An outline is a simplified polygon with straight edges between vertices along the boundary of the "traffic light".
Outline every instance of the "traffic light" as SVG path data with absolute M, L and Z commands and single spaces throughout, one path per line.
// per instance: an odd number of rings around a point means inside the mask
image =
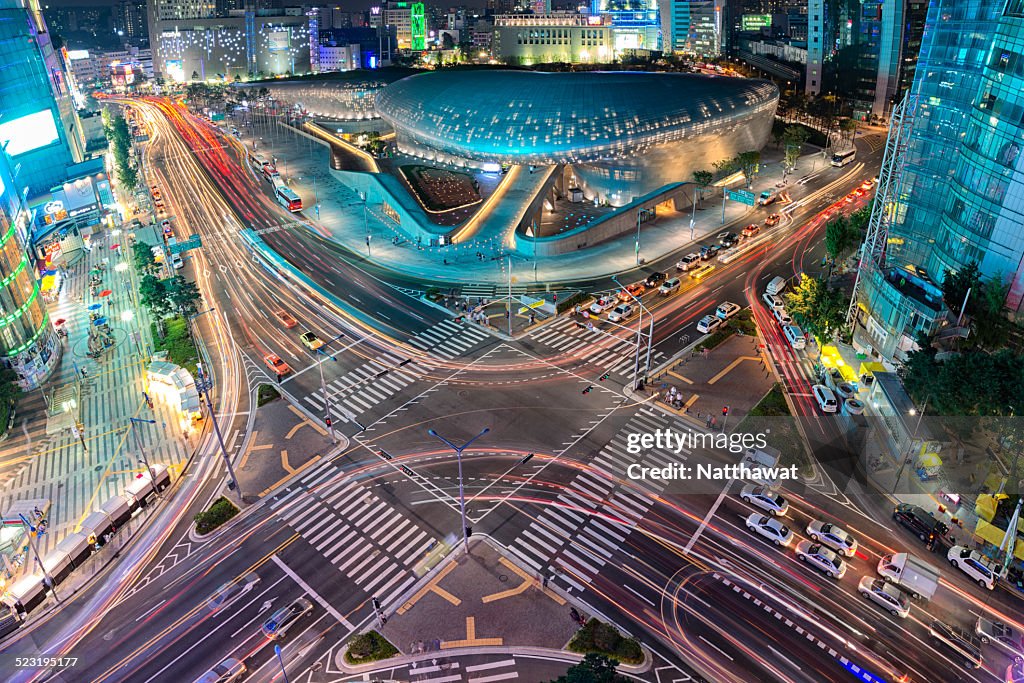
M 386 460 L 391 460 L 392 456 L 384 450 L 380 450 L 379 453 L 380 457 L 381 457 Z
M 601 382 L 606 380 L 610 377 L 610 373 L 609 372 L 606 372 L 599 378 Z
M 325 416 L 325 424 L 329 429 L 332 425 L 332 420 L 330 416 Z
M 372 601 L 372 602 L 374 609 L 379 611 L 381 608 L 381 604 L 377 598 L 373 596 Z
M 722 415 L 724 416 L 728 416 L 730 410 L 729 406 L 723 406 L 722 411 Z
M 574 321 L 575 326 L 579 328 L 586 329 L 588 324 L 582 321 Z
M 464 529 L 465 536 L 468 537 L 472 535 L 473 531 L 472 527 L 467 525 Z
M 584 389 L 581 393 L 584 394 L 589 394 L 593 387 L 592 385 L 588 385 L 588 387 Z
M 529 453 L 529 454 L 525 456 L 521 459 L 519 464 L 524 464 L 534 457 L 535 453 Z

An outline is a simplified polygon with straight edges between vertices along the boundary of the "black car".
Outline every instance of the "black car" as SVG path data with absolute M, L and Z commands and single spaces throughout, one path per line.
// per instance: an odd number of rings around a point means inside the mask
M 700 255 L 702 260 L 711 260 L 720 250 L 719 245 L 710 245 L 701 247 Z
M 722 247 L 729 248 L 737 244 L 739 240 L 738 236 L 734 233 L 728 233 L 721 237 L 720 242 Z
M 937 539 L 945 537 L 949 531 L 949 527 L 919 506 L 903 503 L 896 506 L 893 513 L 893 519 L 914 533 L 922 541 L 928 543 L 933 542 Z
M 945 647 L 949 652 L 963 661 L 965 668 L 980 668 L 983 662 L 981 647 L 981 642 L 977 635 L 960 627 L 951 625 L 938 620 L 933 620 L 930 625 L 929 630 L 930 639 L 933 645 Z
M 666 275 L 662 272 L 654 272 L 647 277 L 645 281 L 645 285 L 649 288 L 653 288 L 658 286 L 666 280 Z

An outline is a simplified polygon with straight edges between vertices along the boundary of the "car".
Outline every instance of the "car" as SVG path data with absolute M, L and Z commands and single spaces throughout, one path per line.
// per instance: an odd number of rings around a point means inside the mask
M 658 293 L 663 296 L 667 296 L 679 290 L 681 283 L 678 277 L 674 277 L 665 281 L 659 288 Z
M 736 245 L 739 241 L 739 237 L 734 233 L 730 232 L 721 237 L 719 241 L 723 248 L 730 248 Z
M 815 399 L 823 413 L 831 414 L 838 412 L 838 402 L 835 394 L 826 385 L 816 384 L 812 388 L 812 392 Z
M 905 618 L 909 615 L 910 607 L 910 602 L 906 595 L 894 585 L 883 580 L 868 576 L 863 576 L 858 585 L 858 592 L 865 598 L 872 601 L 896 617 Z
M 894 508 L 893 519 L 906 528 L 915 533 L 922 542 L 930 542 L 936 538 L 948 535 L 949 527 L 943 522 L 935 518 L 921 507 L 906 503 L 900 503 Z
M 793 320 L 784 307 L 780 309 L 774 309 L 772 312 L 779 324 L 784 327 L 793 325 Z
M 737 304 L 726 301 L 719 305 L 716 310 L 715 315 L 723 320 L 727 320 L 733 316 L 741 310 L 741 307 Z
M 706 315 L 698 322 L 696 328 L 698 332 L 706 334 L 713 332 L 723 323 L 722 319 L 711 315 Z
M 633 305 L 626 303 L 620 303 L 608 313 L 608 320 L 612 322 L 621 322 L 633 314 Z
M 1003 651 L 1013 659 L 1016 664 L 1024 663 L 1024 641 L 1020 631 L 1000 621 L 993 621 L 984 617 L 979 617 L 976 623 L 975 631 L 982 644 L 992 644 Z
M 836 525 L 818 520 L 813 520 L 806 526 L 806 532 L 809 538 L 834 550 L 845 557 L 853 557 L 858 549 L 858 542 L 847 532 Z
M 303 344 L 311 350 L 316 350 L 322 347 L 324 343 L 316 334 L 310 331 L 305 331 L 300 337 Z
M 959 569 L 981 586 L 989 590 L 994 590 L 997 577 L 996 571 L 988 565 L 984 557 L 976 551 L 960 545 L 955 545 L 947 553 L 947 558 L 952 566 Z
M 245 664 L 234 658 L 227 658 L 198 678 L 194 683 L 232 683 L 242 677 L 247 670 Z
M 312 602 L 304 598 L 298 598 L 285 607 L 274 612 L 264 623 L 261 628 L 262 634 L 271 639 L 282 638 L 294 623 L 301 617 L 311 612 L 313 608 Z
M 278 375 L 283 375 L 289 373 L 292 369 L 280 357 L 275 354 L 269 354 L 264 357 L 264 362 L 270 369 Z
M 806 339 L 803 330 L 798 326 L 793 324 L 783 325 L 783 333 L 786 338 L 794 350 L 801 350 L 806 348 Z
M 857 197 L 861 197 L 865 196 L 866 192 L 866 190 L 862 188 L 859 188 L 854 191 L 855 196 Z
M 596 301 L 589 306 L 589 311 L 595 315 L 599 315 L 616 305 L 617 301 L 616 297 L 610 296 L 604 296 L 598 297 Z
M 698 265 L 701 259 L 700 255 L 696 253 L 689 253 L 677 262 L 676 269 L 679 272 L 685 272 L 694 268 Z
M 740 498 L 749 504 L 762 509 L 774 516 L 785 516 L 788 512 L 789 508 L 789 504 L 783 497 L 772 490 L 764 486 L 751 484 L 747 484 L 741 489 Z
M 778 224 L 781 220 L 780 214 L 774 213 L 768 216 L 765 220 L 765 227 L 772 227 Z
M 766 292 L 762 294 L 762 299 L 769 310 L 785 309 L 785 302 L 780 296 Z
M 618 293 L 618 299 L 622 302 L 631 302 L 635 298 L 641 297 L 646 292 L 646 287 L 644 283 L 641 282 L 628 285 Z
M 701 248 L 700 255 L 701 259 L 706 261 L 712 259 L 720 251 L 721 247 L 718 245 L 707 245 L 702 247 Z
M 857 197 L 856 193 L 852 193 L 848 194 L 845 198 L 845 202 L 849 204 L 853 202 Z
M 294 328 L 298 323 L 288 312 L 282 309 L 278 309 L 274 314 L 277 319 L 288 329 Z
M 797 544 L 796 551 L 798 559 L 826 574 L 831 578 L 841 579 L 845 575 L 846 569 L 846 563 L 840 558 L 838 554 L 819 543 L 813 543 L 809 541 L 802 541 Z
M 711 274 L 715 270 L 715 266 L 711 264 L 703 264 L 698 267 L 690 271 L 690 278 L 699 281 Z
M 260 577 L 254 572 L 250 572 L 239 579 L 230 581 L 222 585 L 206 604 L 209 609 L 214 611 L 222 607 L 231 602 L 239 596 L 247 592 L 260 583 Z
M 779 520 L 773 517 L 765 516 L 760 513 L 755 512 L 748 516 L 746 523 L 747 528 L 752 532 L 761 536 L 771 541 L 776 545 L 782 547 L 788 547 L 794 538 L 794 533 Z
M 161 223 L 162 230 L 164 235 L 169 237 L 174 235 L 173 233 L 170 221 L 165 219 Z
M 760 226 L 757 224 L 751 224 L 744 228 L 741 234 L 745 237 L 752 237 L 760 232 Z
M 653 288 L 658 286 L 668 278 L 664 272 L 653 272 L 645 279 L 644 283 L 647 288 Z
M 865 190 L 869 190 L 873 187 L 875 183 L 874 179 L 867 179 L 861 184 L 861 188 Z
M 957 626 L 950 625 L 939 620 L 932 620 L 929 626 L 929 634 L 932 644 L 936 646 L 942 646 L 961 660 L 967 668 L 980 668 L 983 663 L 980 638 L 975 634 Z

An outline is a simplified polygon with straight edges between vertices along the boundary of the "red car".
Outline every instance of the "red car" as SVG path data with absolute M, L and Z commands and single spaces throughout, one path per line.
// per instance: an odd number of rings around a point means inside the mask
M 619 292 L 618 297 L 621 302 L 631 302 L 634 297 L 638 298 L 642 296 L 646 289 L 645 285 L 642 283 L 635 283 L 633 284 L 627 285 L 625 289 Z
M 760 226 L 756 224 L 750 224 L 742 230 L 743 237 L 751 237 L 759 233 L 760 229 Z
M 265 364 L 274 372 L 278 375 L 284 375 L 290 372 L 291 368 L 278 356 L 274 354 L 269 354 L 264 357 Z
M 768 216 L 765 220 L 765 227 L 772 227 L 776 225 L 781 221 L 781 217 L 778 213 L 773 213 Z

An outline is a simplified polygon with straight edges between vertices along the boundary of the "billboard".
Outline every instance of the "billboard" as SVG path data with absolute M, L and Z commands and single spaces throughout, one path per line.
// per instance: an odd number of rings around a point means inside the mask
M 772 16 L 769 14 L 743 14 L 741 20 L 741 27 L 743 31 L 759 31 L 763 28 L 770 28 L 772 24 Z
M 290 31 L 286 30 L 277 30 L 269 33 L 268 36 L 268 50 L 272 52 L 281 51 L 287 51 L 290 46 Z
M 0 144 L 6 143 L 6 149 L 9 155 L 13 157 L 50 145 L 59 141 L 59 135 L 53 114 L 49 108 L 38 112 L 17 118 L 0 124 Z

